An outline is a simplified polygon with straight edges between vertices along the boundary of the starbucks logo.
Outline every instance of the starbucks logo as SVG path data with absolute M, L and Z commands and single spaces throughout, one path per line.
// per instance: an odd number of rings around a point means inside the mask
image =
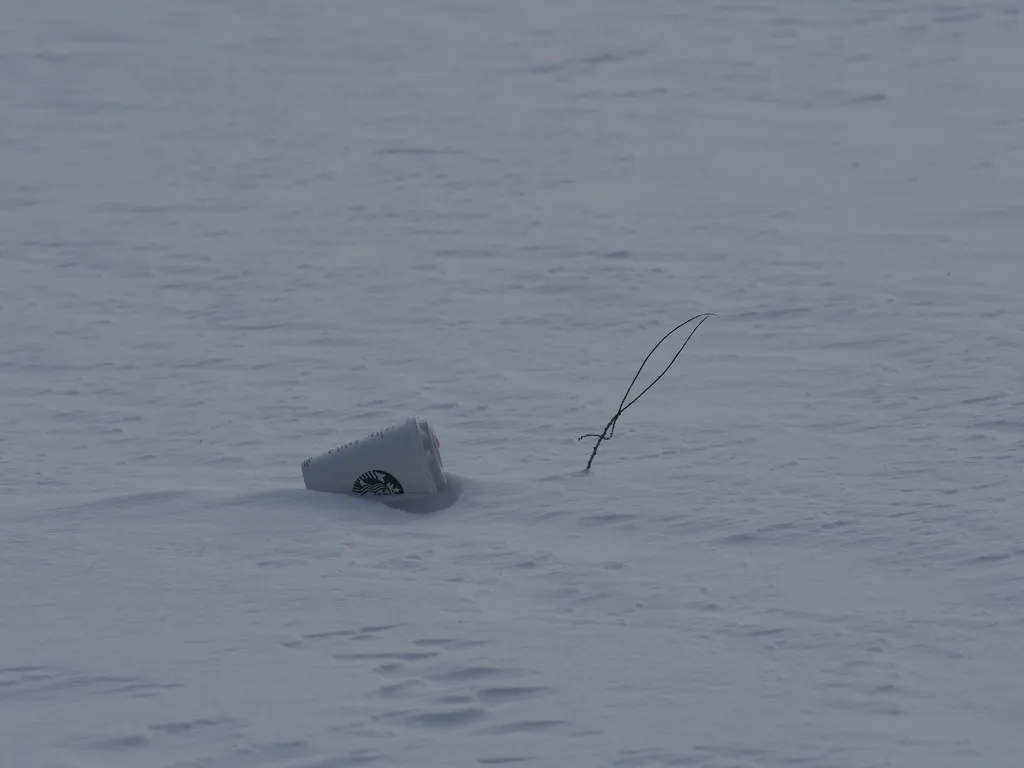
M 371 470 L 364 473 L 357 478 L 352 487 L 352 493 L 359 495 L 395 495 L 404 494 L 404 488 L 395 476 L 383 470 Z

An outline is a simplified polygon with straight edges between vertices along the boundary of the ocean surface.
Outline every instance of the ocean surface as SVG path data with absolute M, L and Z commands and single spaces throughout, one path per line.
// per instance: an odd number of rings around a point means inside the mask
M 0 742 L 4 765 L 32 768 L 309 768 L 461 766 L 776 768 L 1019 768 L 1024 762 L 1024 44 L 1020 0 L 555 1 L 7 0 L 0 7 Z M 455 494 L 445 508 L 415 515 L 374 501 L 305 490 L 302 460 L 415 414 L 434 425 Z M 676 323 L 713 311 L 664 378 L 627 411 L 584 474 L 595 433 L 610 419 L 645 354 Z M 679 347 L 658 350 L 636 386 L 646 386 Z

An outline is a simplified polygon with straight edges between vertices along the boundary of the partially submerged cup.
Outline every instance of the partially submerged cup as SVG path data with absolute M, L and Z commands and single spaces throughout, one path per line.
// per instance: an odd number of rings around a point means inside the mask
M 403 422 L 332 449 L 320 455 L 306 459 L 302 464 L 303 479 L 307 490 L 364 496 L 398 496 L 421 498 L 432 496 L 446 487 L 448 483 L 441 458 L 438 439 L 426 419 L 413 416 Z

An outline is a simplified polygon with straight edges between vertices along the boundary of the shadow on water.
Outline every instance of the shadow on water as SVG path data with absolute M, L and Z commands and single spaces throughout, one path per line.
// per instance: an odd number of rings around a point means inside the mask
M 83 512 L 100 511 L 105 520 L 112 516 L 150 518 L 157 513 L 164 519 L 189 518 L 200 512 L 207 514 L 212 510 L 246 507 L 250 514 L 259 509 L 278 515 L 282 506 L 318 509 L 331 516 L 343 511 L 358 518 L 381 519 L 379 514 L 393 510 L 418 515 L 436 514 L 450 509 L 460 502 L 476 506 L 497 498 L 507 500 L 515 498 L 530 500 L 538 494 L 549 500 L 563 495 L 576 496 L 581 492 L 580 481 L 594 479 L 588 471 L 578 470 L 544 476 L 468 478 L 447 472 L 448 483 L 442 491 L 431 496 L 359 496 L 312 491 L 302 488 L 267 488 L 241 492 L 219 488 L 195 488 L 121 493 L 86 499 L 77 498 L 51 508 L 54 513 L 82 517 Z
M 306 505 L 324 510 L 331 513 L 343 510 L 360 516 L 366 514 L 375 517 L 391 509 L 412 514 L 424 515 L 438 513 L 454 506 L 462 496 L 466 484 L 463 478 L 447 473 L 448 484 L 439 493 L 429 496 L 394 495 L 388 496 L 365 495 L 361 496 L 312 491 L 306 489 L 271 492 L 265 492 L 257 495 L 263 499 L 276 498 L 280 501 L 287 500 L 292 503 L 299 501 Z
M 464 481 L 459 477 L 448 472 L 447 477 L 448 483 L 439 493 L 426 497 L 408 497 L 404 498 L 400 496 L 380 497 L 381 502 L 390 507 L 414 514 L 430 514 L 445 510 L 453 506 L 462 495 L 464 488 Z

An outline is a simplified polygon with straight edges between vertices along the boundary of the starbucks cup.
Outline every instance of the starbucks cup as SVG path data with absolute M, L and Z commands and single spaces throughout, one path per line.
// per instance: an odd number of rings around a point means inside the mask
M 441 491 L 447 484 L 439 449 L 439 442 L 427 420 L 413 416 L 402 423 L 384 429 L 307 459 L 301 465 L 304 482 L 308 490 L 362 496 L 397 496 L 427 497 Z

